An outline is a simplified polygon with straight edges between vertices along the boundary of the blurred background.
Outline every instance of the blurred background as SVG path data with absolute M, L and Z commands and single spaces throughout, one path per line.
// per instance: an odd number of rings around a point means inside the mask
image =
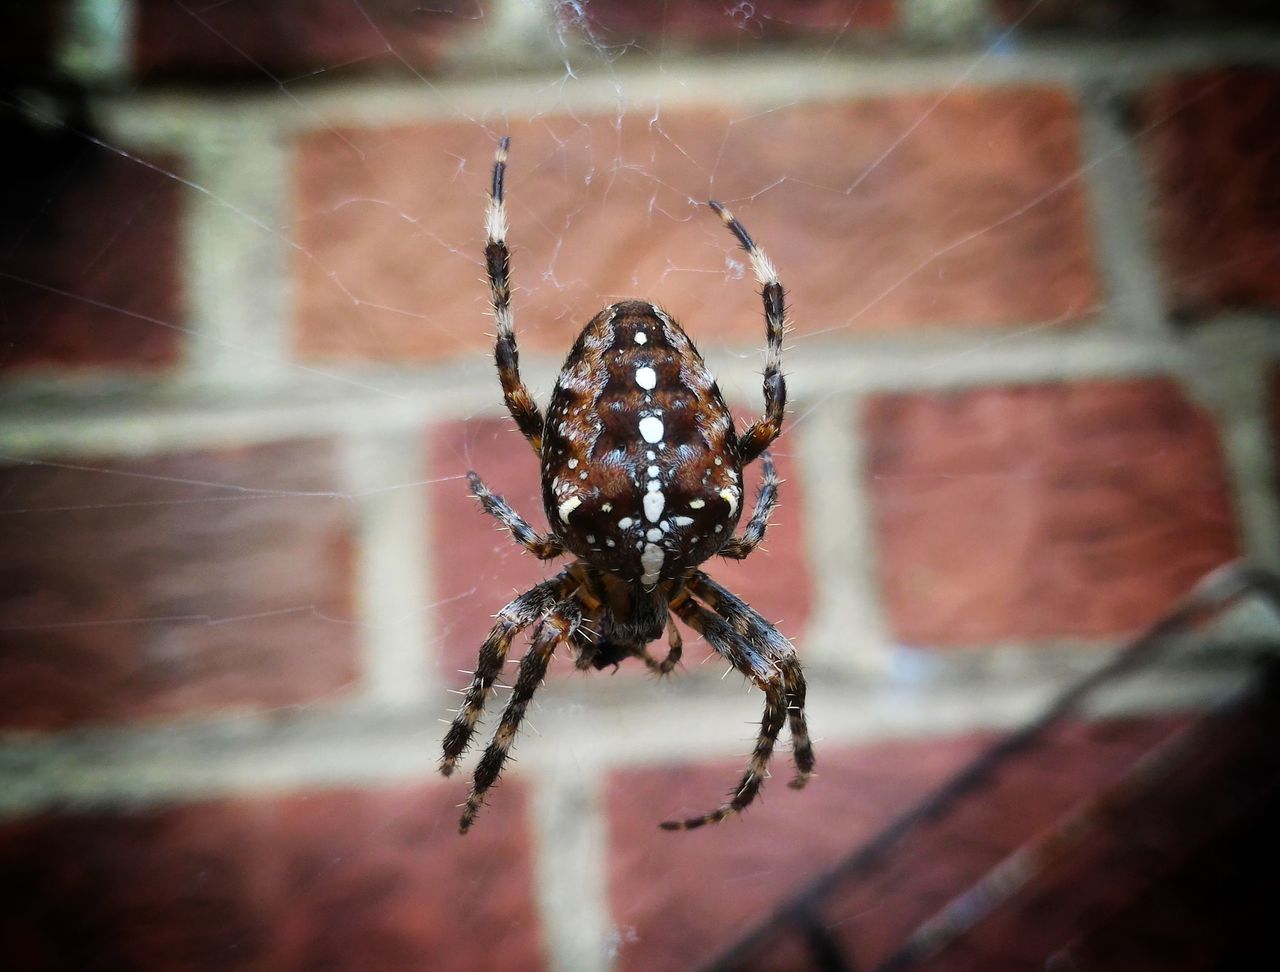
M 0 69 L 0 932 L 14 969 L 509 969 L 860 968 L 1245 968 L 1262 865 L 1253 842 L 1275 813 L 1274 697 L 1240 645 L 1274 642 L 1275 614 L 1246 602 L 1267 574 L 1231 574 L 1177 615 L 1172 644 L 1111 675 L 1115 654 L 1224 563 L 1280 567 L 1274 453 L 1280 410 L 1280 18 L 1261 0 L 788 0 L 653 2 L 523 0 L 66 0 L 5 6 Z M 497 610 L 549 573 L 478 512 L 463 476 L 473 467 L 541 528 L 537 464 L 501 406 L 482 258 L 484 210 L 496 140 L 506 133 L 516 326 L 526 378 L 543 405 L 572 338 L 597 309 L 628 296 L 658 302 L 686 326 L 742 420 L 760 411 L 763 325 L 754 277 L 705 199 L 724 200 L 772 257 L 790 294 L 788 423 L 775 452 L 786 486 L 763 549 L 708 570 L 791 636 L 807 670 L 819 776 L 801 793 L 772 780 L 747 815 L 693 834 L 660 832 L 658 821 L 711 809 L 738 776 L 763 698 L 688 634 L 683 668 L 659 681 L 636 664 L 584 675 L 557 658 L 499 785 L 468 836 L 455 832 L 467 778 L 434 773 L 442 732 Z M 1017 747 L 991 748 L 1088 676 L 1090 688 Z

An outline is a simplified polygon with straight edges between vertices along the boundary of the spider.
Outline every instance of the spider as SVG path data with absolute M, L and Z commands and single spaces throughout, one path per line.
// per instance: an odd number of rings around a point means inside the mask
M 615 303 L 596 314 L 580 333 L 563 366 L 544 417 L 520 377 L 511 303 L 504 178 L 510 139 L 499 140 L 487 213 L 485 258 L 497 330 L 495 358 L 507 410 L 540 459 L 543 502 L 551 532 L 541 535 L 473 472 L 467 473 L 474 495 L 524 549 L 543 561 L 569 554 L 577 558 L 562 571 L 507 603 L 481 648 L 472 681 L 443 741 L 441 772 L 448 777 L 471 741 L 485 702 L 516 635 L 532 625 L 531 642 L 494 735 L 478 764 L 459 823 L 466 834 L 507 758 L 524 714 L 558 644 L 567 644 L 579 669 L 601 669 L 634 656 L 663 676 L 681 660 L 682 642 L 670 613 L 676 615 L 765 693 L 764 718 L 745 773 L 726 801 L 702 816 L 660 823 L 667 830 L 687 830 L 718 822 L 746 808 L 758 794 L 782 723 L 789 721 L 796 770 L 792 788 L 804 787 L 815 765 L 804 713 L 806 683 L 791 643 L 749 605 L 696 568 L 713 555 L 743 560 L 760 544 L 777 497 L 778 480 L 767 447 L 779 436 L 787 396 L 780 361 L 785 326 L 784 291 L 771 262 L 729 210 L 715 200 L 708 203 L 746 251 L 761 287 L 768 345 L 764 381 L 765 414 L 739 435 L 715 381 L 685 331 L 657 305 L 635 299 Z M 742 512 L 742 468 L 759 457 L 764 478 L 744 533 L 733 535 Z M 666 628 L 669 650 L 660 662 L 646 649 Z

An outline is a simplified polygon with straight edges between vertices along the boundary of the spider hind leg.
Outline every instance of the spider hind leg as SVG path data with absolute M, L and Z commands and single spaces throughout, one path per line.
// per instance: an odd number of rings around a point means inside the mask
M 736 629 L 747 634 L 751 641 L 764 647 L 765 653 L 773 662 L 786 694 L 786 710 L 792 741 L 792 756 L 797 772 L 789 785 L 795 789 L 803 788 L 812 774 L 814 759 L 804 708 L 806 700 L 807 688 L 802 669 L 791 645 L 779 632 L 744 601 L 699 570 L 689 582 L 693 591 Z
M 514 599 L 501 610 L 493 627 L 480 650 L 474 675 L 443 742 L 440 770 L 443 775 L 450 776 L 458 760 L 469 746 L 489 692 L 501 670 L 512 641 L 520 632 L 551 611 L 572 583 L 566 570 L 556 577 L 537 585 Z
M 539 623 L 532 637 L 530 647 L 522 659 L 512 693 L 492 739 L 478 763 L 459 824 L 459 832 L 465 834 L 471 827 L 488 791 L 497 780 L 509 754 L 510 749 L 532 697 L 545 676 L 554 649 L 560 643 L 573 637 L 581 621 L 581 611 L 573 600 L 559 602 Z
M 804 714 L 805 682 L 793 649 L 783 636 L 741 600 L 698 571 L 691 579 L 687 590 L 707 601 L 707 608 L 687 596 L 673 601 L 672 607 L 684 621 L 701 634 L 733 666 L 757 684 L 765 694 L 765 706 L 758 737 L 744 774 L 727 801 L 712 811 L 697 817 L 664 822 L 659 826 L 668 830 L 688 830 L 719 822 L 742 811 L 755 799 L 766 777 L 769 761 L 784 722 L 789 721 L 793 740 L 793 758 L 798 772 L 790 784 L 794 789 L 803 787 L 813 771 L 814 759 Z

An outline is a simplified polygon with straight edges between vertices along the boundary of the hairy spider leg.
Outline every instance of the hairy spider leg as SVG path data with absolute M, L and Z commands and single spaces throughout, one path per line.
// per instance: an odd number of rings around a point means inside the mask
M 678 616 L 702 635 L 712 647 L 765 693 L 765 705 L 757 741 L 746 769 L 729 800 L 707 814 L 679 821 L 665 821 L 659 826 L 668 830 L 687 830 L 719 822 L 742 811 L 755 799 L 764 781 L 772 752 L 781 729 L 790 714 L 796 742 L 795 756 L 798 772 L 791 786 L 802 787 L 813 769 L 813 755 L 803 717 L 804 679 L 791 645 L 776 629 L 734 596 L 696 572 L 683 597 L 679 594 L 671 603 Z M 725 617 L 694 601 L 689 592 L 700 595 L 703 588 L 712 601 L 718 603 Z
M 802 669 L 789 642 L 767 621 L 739 597 L 701 571 L 697 571 L 687 582 L 690 590 L 707 604 L 736 630 L 744 633 L 748 639 L 767 648 L 770 657 L 777 664 L 787 696 L 787 711 L 792 743 L 792 754 L 798 772 L 788 785 L 795 789 L 804 788 L 812 772 L 815 762 L 804 709 L 807 689 Z M 778 651 L 779 640 L 785 648 Z
M 533 634 L 530 647 L 522 659 L 513 691 L 492 739 L 477 767 L 459 824 L 460 833 L 466 833 L 474 821 L 487 791 L 497 780 L 529 703 L 545 675 L 556 645 L 572 637 L 580 622 L 581 610 L 573 600 L 561 601 L 540 623 Z
M 712 199 L 708 204 L 719 216 L 748 254 L 755 275 L 760 285 L 766 326 L 767 346 L 763 384 L 765 415 L 749 426 L 738 442 L 738 458 L 743 467 L 753 461 L 780 435 L 786 404 L 786 385 L 781 369 L 781 357 L 786 326 L 785 293 L 773 264 L 742 225 L 724 205 Z
M 541 454 L 544 420 L 519 372 L 519 360 L 510 295 L 510 255 L 505 239 L 508 226 L 504 198 L 504 177 L 510 138 L 505 136 L 499 142 L 494 167 L 490 199 L 486 216 L 486 235 L 485 260 L 497 330 L 495 346 L 495 359 L 506 405 L 518 428 L 537 453 Z
M 476 472 L 470 470 L 467 475 L 474 496 L 481 504 L 485 512 L 497 519 L 519 544 L 540 560 L 552 559 L 564 554 L 564 546 L 555 537 L 538 533 L 503 498 L 489 489 Z
M 472 739 L 490 689 L 501 670 L 511 643 L 520 632 L 549 613 L 574 584 L 567 570 L 539 584 L 514 599 L 499 611 L 495 624 L 480 650 L 474 675 L 443 742 L 440 772 L 448 777 Z
M 660 825 L 665 830 L 688 830 L 719 822 L 747 807 L 755 798 L 763 782 L 777 737 L 785 721 L 786 701 L 783 685 L 775 672 L 768 671 L 767 665 L 736 637 L 728 623 L 691 599 L 687 598 L 672 605 L 678 615 L 736 668 L 754 681 L 765 692 L 765 705 L 757 741 L 744 774 L 728 800 L 711 812 L 690 819 L 663 821 Z
M 731 559 L 741 560 L 746 558 L 763 540 L 772 512 L 776 506 L 780 482 L 777 478 L 774 464 L 770 451 L 765 451 L 761 455 L 763 477 L 751 517 L 742 534 L 731 538 L 719 551 L 719 555 Z

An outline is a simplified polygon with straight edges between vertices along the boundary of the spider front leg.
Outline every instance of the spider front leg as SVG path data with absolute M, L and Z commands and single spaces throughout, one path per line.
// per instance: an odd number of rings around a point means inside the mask
M 761 456 L 763 477 L 751 517 L 741 536 L 732 537 L 719 551 L 719 555 L 731 559 L 743 560 L 763 541 L 771 514 L 776 505 L 779 484 L 771 454 L 766 450 Z
M 484 706 L 488 693 L 501 670 L 513 639 L 528 626 L 549 613 L 574 583 L 566 571 L 518 596 L 500 611 L 495 624 L 480 650 L 474 675 L 443 742 L 440 772 L 448 777 L 469 744 Z
M 480 502 L 484 510 L 504 525 L 517 542 L 539 559 L 545 560 L 557 557 L 564 553 L 564 546 L 555 537 L 538 533 L 499 495 L 491 492 L 475 471 L 469 471 L 467 475 L 473 494 Z
M 777 630 L 736 597 L 699 572 L 692 577 L 685 592 L 672 601 L 672 609 L 740 672 L 752 679 L 765 694 L 765 705 L 759 735 L 745 772 L 728 801 L 707 814 L 681 821 L 666 821 L 660 825 L 667 830 L 687 830 L 722 821 L 746 808 L 755 798 L 763 784 L 772 752 L 783 723 L 790 717 L 797 774 L 791 783 L 792 788 L 804 787 L 813 769 L 814 759 L 804 717 L 805 681 L 791 645 Z M 694 601 L 689 593 L 705 596 L 719 614 Z
M 531 645 L 522 660 L 512 694 L 490 743 L 477 766 L 472 784 L 459 824 L 460 833 L 466 833 L 474 821 L 487 791 L 497 780 L 529 703 L 545 675 L 555 647 L 573 636 L 581 621 L 581 609 L 572 601 L 562 601 L 539 623 L 531 641 Z
M 544 420 L 519 372 L 518 351 L 514 331 L 514 321 L 510 295 L 510 254 L 505 241 L 507 226 L 504 193 L 504 177 L 510 138 L 505 136 L 500 140 L 495 160 L 490 198 L 486 218 L 486 238 L 485 259 L 497 329 L 495 360 L 507 407 L 521 432 L 537 453 L 541 453 Z
M 751 425 L 739 440 L 738 459 L 745 466 L 759 456 L 780 434 L 785 410 L 786 386 L 781 370 L 781 356 L 785 331 L 785 293 L 773 264 L 731 212 L 719 202 L 712 200 L 708 204 L 720 217 L 748 254 L 756 277 L 761 286 L 767 338 L 767 347 L 763 386 L 765 402 L 765 415 Z

